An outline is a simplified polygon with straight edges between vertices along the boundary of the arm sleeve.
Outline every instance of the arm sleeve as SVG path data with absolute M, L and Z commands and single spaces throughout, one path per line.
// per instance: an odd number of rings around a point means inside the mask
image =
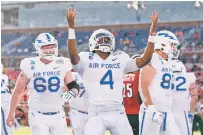
M 126 61 L 127 59 L 126 67 L 125 65 L 124 73 L 134 72 L 138 70 L 139 70 L 139 69 L 136 64 L 136 59 L 132 59 L 128 56 L 130 55 L 124 54 L 125 56 L 124 55 L 125 59 Z

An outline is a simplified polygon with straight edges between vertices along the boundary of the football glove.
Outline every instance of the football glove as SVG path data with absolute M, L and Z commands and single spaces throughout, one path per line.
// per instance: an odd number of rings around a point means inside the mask
M 163 114 L 161 112 L 157 111 L 155 105 L 149 105 L 148 107 L 149 117 L 151 118 L 152 122 L 159 124 L 158 125 L 162 123 L 163 119 Z
M 64 92 L 61 96 L 64 101 L 66 102 L 71 101 L 74 97 L 75 99 L 76 95 L 73 91 L 69 90 L 69 91 Z

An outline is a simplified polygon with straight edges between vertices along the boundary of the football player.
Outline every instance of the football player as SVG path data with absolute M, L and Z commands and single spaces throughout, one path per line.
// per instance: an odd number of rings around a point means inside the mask
M 139 81 L 139 76 L 140 72 L 139 70 L 135 72 L 128 73 L 125 75 L 124 76 L 124 93 L 123 91 L 124 105 L 125 109 L 128 119 L 133 131 L 133 135 L 139 135 L 139 113 L 141 102 L 142 102 L 138 91 Z M 138 57 L 140 57 L 140 55 L 135 55 L 130 58 L 134 59 Z
M 143 56 L 135 59 L 131 59 L 126 53 L 122 52 L 113 52 L 115 45 L 115 39 L 112 33 L 105 29 L 101 29 L 94 31 L 89 40 L 89 46 L 90 52 L 82 52 L 78 54 L 76 43 L 75 30 L 75 22 L 76 10 L 69 8 L 66 13 L 69 26 L 68 44 L 68 48 L 72 64 L 76 65 L 76 69 L 80 74 L 84 82 L 86 90 L 88 91 L 89 97 L 88 120 L 85 129 L 85 135 L 104 135 L 105 131 L 108 130 L 110 131 L 111 135 L 116 135 L 120 134 L 133 135 L 132 129 L 128 121 L 123 104 L 122 105 L 123 99 L 122 95 L 123 85 L 123 77 L 125 73 L 137 71 L 138 70 L 148 63 L 151 59 L 154 48 L 154 40 L 155 28 L 157 24 L 158 19 L 158 15 L 156 12 L 151 16 L 152 24 L 150 28 L 150 34 L 148 42 L 147 48 Z
M 194 73 L 187 73 L 186 69 L 184 65 L 181 61 L 177 59 L 180 51 L 177 48 L 177 46 L 173 46 L 173 52 L 174 56 L 173 65 L 173 72 L 174 82 L 172 90 L 173 91 L 172 110 L 176 122 L 179 127 L 180 130 L 182 135 L 192 135 L 192 124 L 194 117 L 195 109 L 197 104 L 198 98 L 197 88 L 195 83 L 196 79 Z
M 52 35 L 48 33 L 40 33 L 36 39 L 34 44 L 38 57 L 26 58 L 22 60 L 20 66 L 21 72 L 17 80 L 12 97 L 11 102 L 8 118 L 7 118 L 6 122 L 8 126 L 12 126 L 14 119 L 16 106 L 18 104 L 22 94 L 25 90 L 25 87 L 27 87 L 29 94 L 29 124 L 31 129 L 32 135 L 59 135 L 68 134 L 67 129 L 66 123 L 65 114 L 62 107 L 65 101 L 67 101 L 73 98 L 77 95 L 79 88 L 71 73 L 72 66 L 68 58 L 61 57 L 57 57 L 58 53 L 58 43 L 56 39 Z M 66 86 L 68 87 L 69 91 L 63 91 Z
M 69 102 L 70 106 L 70 110 L 69 114 L 71 123 L 72 130 L 74 135 L 84 135 L 84 131 L 88 116 L 88 94 L 86 90 L 85 92 L 85 87 L 81 77 L 76 71 L 72 70 L 73 76 L 74 77 L 76 82 L 78 83 L 80 91 L 77 97 L 72 100 Z
M 160 31 L 156 33 L 155 48 L 154 53 L 151 62 L 142 69 L 140 73 L 140 87 L 139 89 L 143 103 L 142 104 L 140 110 L 139 118 L 140 122 L 140 134 L 143 135 L 181 135 L 180 131 L 176 123 L 173 115 L 171 110 L 172 102 L 172 93 L 171 86 L 173 82 L 173 78 L 172 77 L 173 73 L 172 62 L 172 49 L 171 45 L 176 44 L 180 44 L 177 38 L 172 32 L 164 30 L 165 31 Z

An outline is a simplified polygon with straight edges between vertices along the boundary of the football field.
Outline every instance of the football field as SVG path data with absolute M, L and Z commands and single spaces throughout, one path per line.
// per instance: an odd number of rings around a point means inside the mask
M 19 129 L 14 132 L 14 135 L 31 135 L 30 130 L 30 128 L 28 127 L 23 127 Z M 67 135 L 73 135 L 72 132 L 71 128 L 69 126 L 67 129 L 69 134 Z M 200 132 L 195 132 L 194 135 L 200 135 Z M 109 135 L 111 134 L 107 131 L 105 135 Z

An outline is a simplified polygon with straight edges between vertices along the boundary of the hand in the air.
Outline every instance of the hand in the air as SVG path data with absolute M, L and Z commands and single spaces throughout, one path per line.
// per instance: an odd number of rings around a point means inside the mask
M 10 127 L 12 127 L 14 124 L 15 118 L 15 114 L 11 114 L 9 113 L 8 117 L 7 115 L 6 124 Z
M 151 24 L 150 31 L 150 35 L 155 35 L 156 33 L 156 28 L 158 21 L 158 13 L 157 12 L 153 12 L 151 18 L 150 16 L 151 20 Z
M 69 25 L 69 29 L 70 28 L 74 29 L 75 27 L 75 19 L 76 13 L 77 15 L 76 9 L 70 8 L 68 9 L 67 9 L 66 13 L 66 17 Z

